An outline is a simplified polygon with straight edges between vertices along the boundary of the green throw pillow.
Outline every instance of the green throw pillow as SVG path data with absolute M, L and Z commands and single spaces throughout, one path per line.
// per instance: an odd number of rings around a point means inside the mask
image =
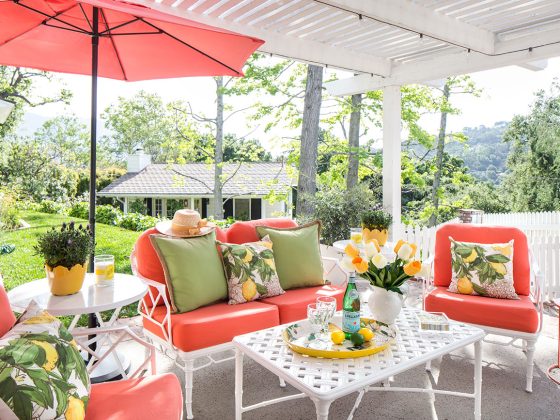
M 273 245 L 274 257 L 276 267 L 281 286 L 285 290 L 302 287 L 318 286 L 324 284 L 322 263 L 319 244 L 320 228 L 320 222 L 316 221 L 311 223 L 293 228 L 278 228 L 262 226 L 256 227 L 257 232 L 262 239 L 268 236 Z
M 221 260 L 215 242 L 215 235 L 213 231 L 203 236 L 184 238 L 175 238 L 163 235 L 150 235 L 151 241 L 163 265 L 167 285 L 170 294 L 173 311 L 180 313 L 187 312 L 218 301 L 227 299 L 228 295 L 227 284 Z

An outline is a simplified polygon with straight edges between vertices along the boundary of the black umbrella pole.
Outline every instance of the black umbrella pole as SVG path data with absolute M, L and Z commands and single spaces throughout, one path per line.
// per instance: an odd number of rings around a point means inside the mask
M 94 270 L 95 238 L 95 217 L 96 195 L 96 154 L 97 132 L 97 96 L 98 62 L 98 57 L 99 37 L 98 33 L 99 17 L 99 11 L 97 7 L 93 7 L 92 28 L 92 85 L 91 108 L 91 130 L 90 153 L 90 174 L 89 197 L 89 223 L 91 231 L 92 251 L 89 263 L 89 272 L 93 274 Z M 89 314 L 88 325 L 89 328 L 96 328 L 98 325 L 94 314 Z M 95 345 L 91 346 L 95 351 Z

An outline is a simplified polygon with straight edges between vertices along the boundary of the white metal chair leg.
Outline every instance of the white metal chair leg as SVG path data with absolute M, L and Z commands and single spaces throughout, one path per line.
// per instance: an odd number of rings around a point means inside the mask
M 281 388 L 285 388 L 286 386 L 286 384 L 283 378 L 279 378 L 279 384 Z
M 187 419 L 193 419 L 192 400 L 193 389 L 194 369 L 194 360 L 185 360 L 185 365 L 184 369 L 185 375 L 185 399 L 186 405 Z
M 535 340 L 526 340 L 526 355 L 527 359 L 526 382 L 526 391 L 530 393 L 532 392 L 532 388 L 533 374 L 534 364 Z

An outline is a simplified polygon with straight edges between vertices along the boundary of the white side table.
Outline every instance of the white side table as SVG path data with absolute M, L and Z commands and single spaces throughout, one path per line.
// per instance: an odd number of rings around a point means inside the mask
M 12 309 L 16 312 L 23 312 L 31 300 L 35 300 L 38 304 L 52 315 L 57 316 L 69 315 L 74 317 L 69 327 L 70 332 L 74 329 L 81 316 L 85 314 L 94 314 L 100 327 L 109 327 L 115 323 L 122 307 L 138 301 L 144 297 L 148 289 L 144 282 L 135 276 L 126 274 L 115 273 L 114 285 L 106 287 L 99 287 L 94 284 L 94 274 L 88 272 L 81 290 L 75 294 L 67 296 L 53 296 L 50 291 L 47 279 L 39 279 L 21 285 L 9 291 L 8 296 Z M 130 361 L 121 353 L 115 350 L 112 357 L 108 356 L 96 370 L 91 382 L 100 382 L 111 379 L 119 375 L 118 363 L 126 371 L 130 366 Z M 109 320 L 104 322 L 101 317 L 101 312 L 110 310 L 114 311 Z

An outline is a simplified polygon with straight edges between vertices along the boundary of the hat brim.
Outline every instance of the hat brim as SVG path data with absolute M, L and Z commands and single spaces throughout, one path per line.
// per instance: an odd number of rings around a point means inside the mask
M 194 237 L 203 236 L 207 234 L 216 228 L 216 224 L 209 223 L 205 226 L 200 228 L 200 232 L 196 234 L 188 234 L 186 233 L 180 234 L 172 230 L 172 220 L 167 220 L 165 221 L 161 221 L 156 224 L 155 227 L 158 232 L 165 235 L 176 237 Z

